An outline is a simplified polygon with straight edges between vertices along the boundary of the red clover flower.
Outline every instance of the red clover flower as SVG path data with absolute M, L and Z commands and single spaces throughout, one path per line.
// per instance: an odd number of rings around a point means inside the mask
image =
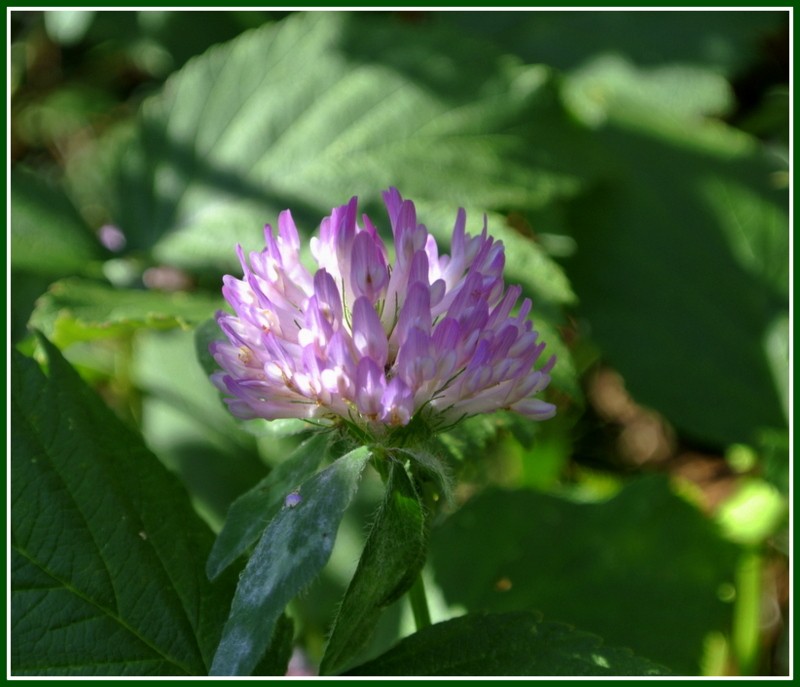
M 528 317 L 532 302 L 525 298 L 515 316 L 511 314 L 521 294 L 520 286 L 505 287 L 502 276 L 505 258 L 502 244 L 487 234 L 486 219 L 480 236 L 465 234 L 466 213 L 460 208 L 454 225 L 451 255 L 440 255 L 435 240 L 417 220 L 415 206 L 392 187 L 383 194 L 393 233 L 395 258 L 393 265 L 375 226 L 366 214 L 357 222 L 357 198 L 334 210 L 321 224 L 318 237 L 311 238 L 310 249 L 319 269 L 312 275 L 301 263 L 299 235 L 289 210 L 280 213 L 277 238 L 269 225 L 265 226 L 265 250 L 249 254 L 249 264 L 240 245 L 236 248 L 244 273 L 242 280 L 226 274 L 222 292 L 235 314 L 219 312 L 216 320 L 228 339 L 212 343 L 211 352 L 222 370 L 211 377 L 216 387 L 232 397 L 226 399 L 232 413 L 243 419 L 261 418 L 344 419 L 375 435 L 387 428 L 406 426 L 414 417 L 422 417 L 429 428 L 440 429 L 468 416 L 507 408 L 539 421 L 554 416 L 555 406 L 536 397 L 547 387 L 556 357 L 535 368 L 545 346 Z

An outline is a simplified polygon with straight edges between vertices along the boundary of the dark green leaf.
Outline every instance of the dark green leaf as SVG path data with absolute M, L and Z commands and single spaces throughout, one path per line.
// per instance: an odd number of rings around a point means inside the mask
M 515 53 L 528 63 L 544 63 L 565 71 L 569 71 L 584 64 L 594 56 L 606 54 L 619 55 L 638 65 L 677 64 L 702 66 L 732 78 L 750 66 L 761 41 L 772 32 L 780 31 L 788 22 L 788 13 L 784 11 L 714 11 L 610 11 L 476 12 L 446 13 L 447 20 L 480 35 L 490 37 L 507 51 Z
M 155 291 L 116 289 L 101 283 L 78 279 L 66 279 L 52 285 L 48 292 L 38 302 L 31 318 L 31 325 L 43 331 L 56 345 L 63 348 L 75 342 L 107 338 L 129 333 L 139 328 L 164 329 L 187 326 L 207 319 L 222 303 L 220 298 L 205 295 L 182 292 L 166 293 Z
M 562 624 L 542 622 L 536 614 L 528 612 L 468 615 L 428 627 L 405 639 L 385 654 L 351 671 L 347 675 L 394 676 L 576 676 L 669 675 L 667 670 L 624 649 L 604 647 L 599 638 Z
M 9 319 L 12 343 L 16 343 L 23 339 L 30 334 L 27 328 L 28 321 L 33 310 L 37 299 L 44 293 L 52 281 L 50 277 L 17 271 L 12 268 L 10 278 L 12 286 L 10 290 L 11 304 Z
M 341 519 L 356 490 L 361 473 L 370 455 L 368 447 L 360 447 L 335 461 L 332 465 L 308 479 L 294 492 L 268 526 L 242 574 L 211 670 L 213 675 L 246 675 L 251 673 L 260 660 L 269 643 L 277 619 L 287 604 L 317 576 L 329 558 Z
M 253 672 L 254 675 L 265 676 L 285 676 L 292 656 L 294 639 L 294 621 L 283 613 L 278 619 L 270 644 L 269 650 Z
M 386 487 L 386 496 L 372 526 L 356 571 L 344 597 L 333 627 L 320 668 L 320 674 L 332 674 L 340 671 L 368 643 L 382 610 L 409 589 L 419 574 L 424 563 L 426 542 L 424 516 L 419 498 L 402 464 L 391 460 Z
M 446 462 L 444 457 L 423 448 L 417 447 L 413 449 L 397 449 L 393 452 L 412 461 L 412 473 L 424 482 L 432 481 L 436 499 L 443 498 L 445 502 L 450 503 L 453 497 L 453 477 L 450 467 Z
M 88 261 L 100 255 L 99 244 L 91 235 L 83 220 L 62 190 L 23 168 L 15 167 L 12 174 L 10 195 L 11 205 L 11 265 L 14 269 L 55 278 L 85 271 Z
M 731 609 L 717 597 L 720 586 L 731 583 L 738 549 L 721 538 L 712 524 L 689 504 L 671 492 L 665 479 L 653 477 L 632 482 L 611 500 L 601 503 L 576 503 L 536 492 L 490 490 L 474 498 L 431 535 L 431 560 L 437 581 L 450 605 L 461 605 L 469 611 L 507 611 L 529 608 L 596 633 L 612 644 L 628 647 L 683 674 L 697 674 L 703 638 L 711 631 L 724 631 L 730 621 Z
M 167 675 L 206 674 L 234 587 L 229 578 L 211 587 L 202 574 L 203 562 L 212 544 L 212 534 L 193 511 L 184 490 L 145 447 L 140 437 L 127 427 L 88 389 L 54 346 L 42 340 L 50 368 L 47 378 L 33 361 L 12 351 L 12 426 L 13 430 L 11 479 L 12 517 L 12 673 L 19 675 Z
M 595 142 L 603 146 L 612 175 L 574 203 L 569 220 L 579 248 L 567 267 L 592 335 L 610 363 L 620 371 L 634 399 L 661 412 L 684 433 L 706 442 L 724 445 L 750 442 L 761 427 L 783 427 L 786 423 L 765 345 L 775 321 L 788 311 L 788 194 L 779 187 L 781 164 L 770 158 L 754 139 L 721 124 L 675 119 L 653 110 L 633 109 L 609 91 L 602 101 L 607 124 L 596 133 Z
M 258 541 L 267 526 L 283 506 L 285 497 L 314 473 L 323 460 L 328 449 L 329 436 L 318 432 L 303 443 L 253 488 L 235 500 L 228 512 L 224 525 L 215 542 L 207 563 L 206 570 L 210 579 L 215 579 L 232 563 Z
M 12 172 L 10 193 L 11 213 L 10 262 L 13 286 L 11 290 L 11 319 L 12 339 L 17 342 L 26 335 L 25 327 L 37 299 L 54 279 L 74 273 L 85 273 L 88 265 L 100 252 L 98 243 L 91 235 L 83 220 L 60 188 L 18 165 Z
M 211 318 L 202 322 L 195 328 L 194 335 L 195 350 L 198 361 L 205 374 L 209 376 L 221 369 L 209 351 L 209 345 L 215 341 L 225 341 L 226 337 L 217 323 L 215 318 Z
M 758 438 L 758 445 L 762 455 L 764 478 L 777 487 L 784 495 L 788 496 L 790 489 L 790 477 L 791 445 L 788 429 L 779 431 L 764 431 Z

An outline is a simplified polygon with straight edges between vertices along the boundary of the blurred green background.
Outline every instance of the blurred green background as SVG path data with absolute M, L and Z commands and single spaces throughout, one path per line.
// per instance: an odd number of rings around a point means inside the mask
M 11 341 L 31 352 L 30 324 L 45 333 L 186 485 L 199 512 L 217 529 L 230 502 L 274 466 L 297 441 L 265 423 L 243 426 L 228 415 L 201 367 L 210 316 L 221 306 L 220 275 L 238 270 L 233 245 L 258 250 L 263 226 L 288 207 L 308 236 L 332 207 L 354 196 L 385 231 L 380 191 L 393 184 L 411 200 L 445 252 L 457 206 L 465 206 L 473 233 L 487 212 L 491 232 L 507 246 L 507 277 L 533 299 L 536 325 L 559 360 L 549 398 L 559 406 L 558 418 L 536 426 L 500 415 L 467 423 L 443 439 L 461 476 L 456 500 L 434 533 L 428 575 L 439 619 L 464 610 L 534 608 L 686 674 L 784 674 L 788 671 L 789 297 L 789 14 L 773 11 L 326 12 L 16 11 L 11 13 Z M 340 536 L 328 574 L 293 608 L 307 661 L 318 659 L 332 610 L 353 568 L 378 487 L 368 481 Z M 387 615 L 372 655 L 410 629 L 408 611 L 398 604 Z

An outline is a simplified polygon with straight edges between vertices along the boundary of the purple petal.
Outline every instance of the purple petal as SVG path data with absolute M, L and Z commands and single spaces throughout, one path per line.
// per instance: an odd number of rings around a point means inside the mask
M 385 262 L 378 247 L 372 237 L 366 231 L 358 234 L 353 242 L 352 249 L 350 278 L 353 292 L 356 297 L 363 296 L 369 299 L 370 303 L 374 303 L 383 292 L 388 282 L 389 277 Z
M 430 306 L 430 288 L 426 283 L 414 282 L 410 286 L 398 318 L 397 326 L 392 338 L 400 346 L 405 339 L 411 327 L 417 327 L 430 334 L 432 323 L 432 316 Z
M 356 396 L 355 401 L 359 411 L 369 418 L 375 418 L 380 415 L 382 407 L 382 399 L 386 386 L 385 379 L 382 371 L 371 358 L 363 358 L 359 361 L 356 373 Z
M 510 409 L 537 420 L 544 420 L 552 418 L 556 413 L 556 406 L 536 398 L 528 398 L 511 405 Z
M 403 426 L 408 424 L 414 411 L 414 403 L 413 396 L 410 389 L 398 378 L 394 378 L 388 384 L 382 398 L 381 403 L 383 410 L 381 417 L 381 421 L 391 426 Z
M 388 339 L 380 320 L 370 300 L 362 295 L 355 302 L 352 315 L 352 337 L 354 346 L 360 355 L 371 358 L 381 369 L 386 365 L 388 356 Z
M 418 390 L 423 383 L 433 378 L 436 372 L 436 366 L 431 345 L 431 336 L 417 327 L 412 327 L 399 350 L 397 358 L 397 375 L 413 390 Z

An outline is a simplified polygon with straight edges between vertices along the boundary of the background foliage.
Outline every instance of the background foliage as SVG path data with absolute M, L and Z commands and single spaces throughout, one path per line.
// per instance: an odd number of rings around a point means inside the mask
M 542 426 L 499 415 L 466 423 L 441 439 L 461 484 L 433 531 L 425 577 L 433 596 L 434 628 L 396 644 L 413 629 L 404 599 L 389 606 L 359 655 L 327 657 L 339 669 L 393 671 L 413 654 L 415 671 L 435 674 L 444 664 L 420 647 L 447 647 L 450 671 L 588 674 L 612 670 L 647 673 L 656 663 L 677 674 L 785 674 L 788 670 L 788 499 L 789 449 L 788 14 L 784 12 L 330 12 L 11 12 L 11 308 L 12 368 L 12 671 L 17 674 L 187 674 L 208 672 L 233 595 L 233 569 L 209 584 L 204 563 L 232 501 L 258 483 L 286 486 L 318 467 L 283 461 L 301 441 L 282 423 L 237 423 L 207 381 L 209 319 L 221 305 L 220 276 L 238 271 L 233 246 L 258 249 L 263 226 L 287 206 L 308 235 L 330 209 L 356 195 L 373 219 L 384 218 L 379 192 L 392 184 L 418 205 L 418 214 L 444 246 L 459 205 L 476 232 L 483 212 L 507 251 L 507 279 L 532 296 L 537 327 L 559 359 L 550 395 L 560 414 Z M 256 671 L 283 673 L 293 647 L 292 673 L 317 669 L 334 610 L 353 574 L 380 491 L 380 480 L 367 471 L 348 510 L 350 481 L 329 516 L 343 518 L 333 550 L 308 554 L 323 576 L 274 618 L 275 641 Z M 533 632 L 550 643 L 533 663 L 503 658 L 503 650 Z M 242 553 L 219 541 L 208 570 L 216 574 Z M 566 651 L 578 648 L 593 661 L 565 662 Z M 246 504 L 230 516 L 249 523 Z M 367 610 L 373 589 L 357 594 Z M 394 515 L 386 507 L 373 528 Z

